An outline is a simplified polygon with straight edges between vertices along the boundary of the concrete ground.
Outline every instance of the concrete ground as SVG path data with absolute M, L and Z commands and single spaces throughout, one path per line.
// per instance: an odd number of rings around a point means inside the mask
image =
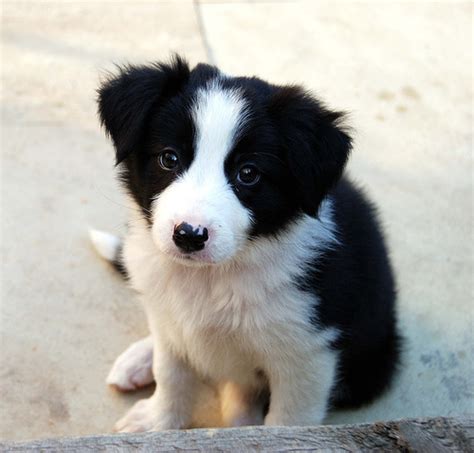
M 124 396 L 106 387 L 103 381 L 115 357 L 130 343 L 146 333 L 145 320 L 131 292 L 106 264 L 98 259 L 87 241 L 88 225 L 122 234 L 126 212 L 114 175 L 112 149 L 98 123 L 94 98 L 100 75 L 115 62 L 145 62 L 168 57 L 171 50 L 185 54 L 192 64 L 201 61 L 217 63 L 226 73 L 260 76 L 279 83 L 304 83 L 333 107 L 349 111 L 357 142 L 348 170 L 379 204 L 391 248 L 398 281 L 400 321 L 406 339 L 404 361 L 394 387 L 375 403 L 363 409 L 330 414 L 327 423 L 359 422 L 412 416 L 453 415 L 474 411 L 473 328 L 472 65 L 472 6 L 470 2 L 404 2 L 190 1 L 116 1 L 2 2 L 1 255 L 0 438 L 15 439 L 108 432 L 129 405 L 148 391 Z

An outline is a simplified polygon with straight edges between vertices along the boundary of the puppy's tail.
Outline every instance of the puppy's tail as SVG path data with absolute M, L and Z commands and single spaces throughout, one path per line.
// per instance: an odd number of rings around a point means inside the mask
M 128 273 L 123 261 L 122 252 L 123 245 L 121 239 L 117 236 L 113 235 L 109 233 L 93 229 L 89 229 L 89 237 L 97 253 L 111 264 L 124 278 L 128 278 Z

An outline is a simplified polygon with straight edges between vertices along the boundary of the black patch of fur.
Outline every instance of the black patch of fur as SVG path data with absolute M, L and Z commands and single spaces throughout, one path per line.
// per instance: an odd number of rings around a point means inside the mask
M 270 114 L 276 118 L 276 127 L 279 132 L 279 138 L 285 148 L 288 164 L 297 190 L 301 210 L 308 215 L 315 216 L 323 198 L 339 179 L 345 167 L 351 148 L 351 139 L 342 125 L 344 113 L 329 110 L 312 96 L 299 87 L 292 86 L 278 88 L 270 103 Z
M 397 331 L 395 310 L 396 292 L 395 284 L 386 246 L 377 217 L 375 209 L 362 192 L 343 178 L 331 192 L 333 207 L 334 221 L 337 226 L 337 236 L 340 244 L 327 251 L 300 283 L 305 289 L 319 295 L 320 302 L 315 309 L 313 323 L 318 326 L 335 327 L 341 333 L 333 347 L 340 352 L 337 383 L 333 389 L 332 402 L 333 407 L 346 407 L 357 406 L 371 401 L 389 386 L 399 361 L 401 341 Z
M 169 64 L 157 63 L 150 66 L 129 66 L 119 67 L 119 74 L 110 76 L 108 80 L 101 86 L 98 92 L 99 115 L 102 123 L 111 137 L 116 148 L 116 162 L 120 163 L 134 151 L 138 151 L 142 143 L 152 108 L 159 102 L 176 95 L 189 76 L 189 68 L 184 60 L 177 56 Z

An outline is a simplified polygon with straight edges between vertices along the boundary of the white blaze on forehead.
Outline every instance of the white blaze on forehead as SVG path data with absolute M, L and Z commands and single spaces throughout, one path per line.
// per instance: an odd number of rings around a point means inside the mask
M 226 88 L 222 86 L 222 79 L 216 78 L 204 87 L 197 91 L 191 111 L 195 129 L 194 158 L 188 170 L 167 187 L 156 199 L 152 208 L 154 218 L 152 231 L 155 242 L 162 251 L 172 256 L 180 257 L 173 236 L 174 227 L 182 222 L 188 223 L 202 235 L 207 228 L 208 240 L 204 249 L 194 254 L 196 263 L 218 263 L 233 257 L 243 244 L 252 221 L 251 213 L 241 204 L 228 181 L 224 169 L 224 162 L 242 132 L 249 114 L 248 105 L 239 89 Z
M 198 91 L 192 114 L 196 130 L 194 167 L 201 167 L 209 172 L 209 168 L 218 165 L 223 169 L 223 163 L 245 123 L 247 115 L 247 104 L 241 93 L 236 89 L 222 87 L 218 79 L 214 79 L 205 87 Z

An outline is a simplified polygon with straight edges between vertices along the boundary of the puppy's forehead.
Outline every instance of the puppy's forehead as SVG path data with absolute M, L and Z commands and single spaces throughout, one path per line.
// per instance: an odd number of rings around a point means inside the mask
M 224 86 L 222 79 L 216 78 L 207 83 L 207 85 L 198 89 L 192 108 L 192 117 L 195 128 L 195 142 L 196 158 L 200 160 L 223 162 L 243 130 L 248 119 L 248 104 L 239 88 Z

